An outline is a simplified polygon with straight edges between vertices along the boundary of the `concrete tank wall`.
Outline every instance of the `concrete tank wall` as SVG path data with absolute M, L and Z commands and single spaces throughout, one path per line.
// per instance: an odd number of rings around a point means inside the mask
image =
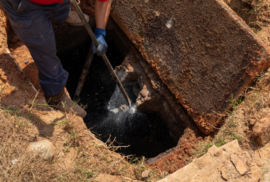
M 206 1 L 196 0 L 167 1 L 145 0 L 130 0 L 128 1 L 113 1 L 111 16 L 125 33 L 140 52 L 143 57 L 154 70 L 156 74 L 169 89 L 176 99 L 187 111 L 202 131 L 206 134 L 211 133 L 221 120 L 223 114 L 230 106 L 231 94 L 236 98 L 243 92 L 246 87 L 252 83 L 256 74 L 269 67 L 269 50 L 256 36 L 248 26 L 221 0 L 210 0 Z

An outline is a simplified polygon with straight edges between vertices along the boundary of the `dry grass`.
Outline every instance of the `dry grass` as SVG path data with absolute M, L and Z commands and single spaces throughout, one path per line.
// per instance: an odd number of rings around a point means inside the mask
M 104 174 L 108 174 L 119 177 L 119 181 L 132 181 L 132 179 L 137 179 L 145 181 L 156 181 L 162 177 L 154 172 L 151 172 L 148 179 L 142 179 L 141 175 L 143 171 L 147 169 L 144 158 L 140 159 L 132 156 L 122 156 L 114 152 L 118 148 L 113 145 L 113 140 L 108 139 L 107 143 L 103 143 L 97 139 L 92 133 L 84 128 L 77 126 L 74 119 L 74 115 L 66 113 L 65 118 L 60 121 L 54 122 L 55 129 L 61 134 L 48 139 L 57 147 L 55 157 L 50 161 L 42 161 L 38 155 L 28 154 L 25 150 L 30 143 L 45 139 L 40 136 L 35 128 L 35 124 L 39 118 L 34 118 L 37 114 L 37 107 L 30 104 L 28 109 L 19 110 L 15 108 L 0 109 L 0 181 L 75 181 L 95 181 L 97 177 Z M 67 160 L 72 157 L 71 163 Z
M 250 25 L 255 26 L 257 26 L 261 28 L 262 29 L 264 27 L 268 27 L 270 22 L 269 15 L 270 17 L 270 1 L 268 0 L 252 0 L 248 3 L 254 8 L 250 11 L 251 14 L 255 16 L 256 21 L 254 22 L 250 22 Z
M 264 73 L 263 72 L 257 75 L 256 81 L 256 85 L 250 88 L 237 100 L 233 99 L 230 101 L 232 104 L 232 110 L 227 112 L 225 121 L 221 128 L 217 128 L 217 132 L 215 133 L 213 137 L 209 137 L 202 142 L 197 144 L 197 148 L 193 152 L 193 157 L 199 157 L 207 153 L 208 149 L 215 145 L 219 147 L 237 139 L 241 147 L 247 151 L 252 153 L 253 151 L 258 149 L 258 146 L 252 137 L 252 128 L 256 123 L 259 120 L 268 115 L 269 115 L 270 111 L 270 68 L 268 71 Z
M 8 110 L 9 111 L 0 110 L 0 181 L 8 181 L 6 182 L 15 181 L 51 181 L 55 176 L 55 171 L 51 166 L 50 162 L 42 161 L 37 156 L 30 154 L 25 153 L 25 144 L 32 140 L 33 138 L 26 129 L 29 127 L 25 120 L 15 115 L 16 111 Z
M 270 93 L 269 95 L 270 87 L 270 69 L 265 73 L 260 73 L 260 75 L 257 75 L 256 81 L 256 85 L 254 87 L 250 87 L 240 98 L 238 101 L 232 101 L 238 103 L 233 105 L 232 111 L 229 112 L 225 123 L 219 131 L 215 137 L 215 141 L 220 144 L 224 144 L 236 139 L 237 139 L 241 146 L 245 148 L 246 150 L 251 151 L 256 150 L 258 147 L 252 137 L 252 128 L 256 123 L 257 121 L 266 116 L 269 115 L 270 109 Z

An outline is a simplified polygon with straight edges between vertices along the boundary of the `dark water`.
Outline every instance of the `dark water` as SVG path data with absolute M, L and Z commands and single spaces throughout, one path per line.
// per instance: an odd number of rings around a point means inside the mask
M 154 157 L 172 147 L 176 146 L 176 142 L 171 138 L 167 127 L 158 114 L 146 114 L 138 112 L 135 114 L 122 117 L 116 121 L 115 117 L 110 117 L 113 115 L 107 109 L 107 105 L 116 87 L 115 83 L 111 78 L 109 71 L 101 58 L 95 56 L 91 66 L 83 89 L 80 96 L 80 104 L 88 106 L 86 110 L 88 114 L 84 120 L 89 129 L 105 142 L 110 136 L 112 141 L 115 137 L 117 142 L 116 141 L 115 145 L 125 146 L 130 145 L 130 147 L 116 151 L 125 155 L 136 154 L 136 156 L 144 156 L 148 158 Z M 74 94 L 83 68 L 83 67 L 90 43 L 86 44 L 69 51 L 59 56 L 62 62 L 63 66 L 70 74 L 67 84 L 67 88 L 72 98 Z M 114 42 L 108 42 L 109 47 L 107 55 L 113 66 L 114 67 L 121 64 L 125 57 L 125 55 L 119 52 L 116 48 Z M 134 102 L 136 100 L 136 96 L 129 92 L 131 98 Z

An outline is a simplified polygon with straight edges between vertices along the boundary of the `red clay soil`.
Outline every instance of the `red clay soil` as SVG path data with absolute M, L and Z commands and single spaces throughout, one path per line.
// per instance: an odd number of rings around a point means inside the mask
M 177 102 L 181 104 L 203 132 L 207 134 L 212 132 L 222 119 L 218 113 L 224 113 L 230 106 L 230 100 L 232 93 L 236 99 L 243 91 L 246 87 L 252 83 L 256 74 L 269 67 L 269 63 L 268 58 L 269 50 L 256 36 L 252 31 L 223 1 L 219 0 L 201 1 L 197 0 L 171 1 L 151 1 L 147 2 L 134 0 L 129 1 L 114 1 L 111 14 L 113 18 L 119 26 L 136 46 L 148 63 L 153 69 L 165 85 L 167 85 L 176 98 Z M 175 20 L 172 28 L 167 28 L 166 23 L 171 19 Z
M 37 76 L 31 76 L 31 74 L 34 75 L 36 69 L 30 69 L 27 72 L 30 76 L 28 76 L 19 70 L 18 66 L 14 62 L 14 61 L 8 52 L 8 40 L 7 29 L 10 37 L 11 33 L 12 34 L 5 15 L 4 14 L 0 6 L 0 69 L 0 80 L 1 86 L 0 90 L 1 98 L 0 102 L 3 107 L 12 106 L 17 107 L 22 106 L 27 104 L 29 98 L 33 98 L 36 94 L 31 85 L 28 78 L 37 78 Z M 17 53 L 13 55 L 21 60 L 27 60 L 31 61 L 32 59 L 29 52 L 23 44 L 19 40 L 18 44 L 14 44 L 18 47 L 16 49 Z M 26 69 L 26 66 L 22 65 L 22 69 Z M 23 90 L 26 92 L 17 91 L 19 90 Z
M 3 11 L 2 10 L 1 5 L 0 7 L 0 53 L 2 53 L 7 47 L 7 35 L 6 26 L 7 28 L 6 16 L 5 16 Z
M 172 173 L 185 166 L 192 161 L 189 159 L 191 159 L 192 153 L 196 147 L 198 142 L 202 141 L 202 138 L 197 136 L 194 132 L 194 130 L 188 129 L 187 129 L 179 141 L 177 147 L 176 147 L 165 152 L 161 154 L 154 158 L 148 160 L 147 163 L 148 163 L 150 168 L 159 172 L 166 171 L 170 173 Z
M 24 72 L 26 76 L 32 83 L 37 89 L 40 88 L 38 76 L 38 70 L 28 49 L 20 40 L 15 38 L 18 36 L 14 36 L 16 37 L 12 38 L 13 43 L 9 44 L 11 53 L 12 55 L 16 60 L 21 68 Z

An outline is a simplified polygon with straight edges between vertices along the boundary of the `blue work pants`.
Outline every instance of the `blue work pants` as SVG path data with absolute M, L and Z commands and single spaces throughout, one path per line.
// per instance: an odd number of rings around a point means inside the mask
M 29 50 L 39 71 L 39 77 L 41 86 L 45 96 L 50 97 L 59 94 L 64 88 L 66 84 L 68 77 L 68 72 L 64 70 L 60 61 L 56 54 L 57 52 L 56 47 L 55 34 L 52 25 L 51 20 L 56 22 L 63 23 L 66 19 L 70 11 L 70 5 L 69 0 L 66 0 L 62 3 L 58 3 L 50 5 L 39 5 L 34 3 L 27 0 L 0 0 L 1 4 L 7 12 L 9 16 L 10 22 L 15 32 L 24 43 Z

